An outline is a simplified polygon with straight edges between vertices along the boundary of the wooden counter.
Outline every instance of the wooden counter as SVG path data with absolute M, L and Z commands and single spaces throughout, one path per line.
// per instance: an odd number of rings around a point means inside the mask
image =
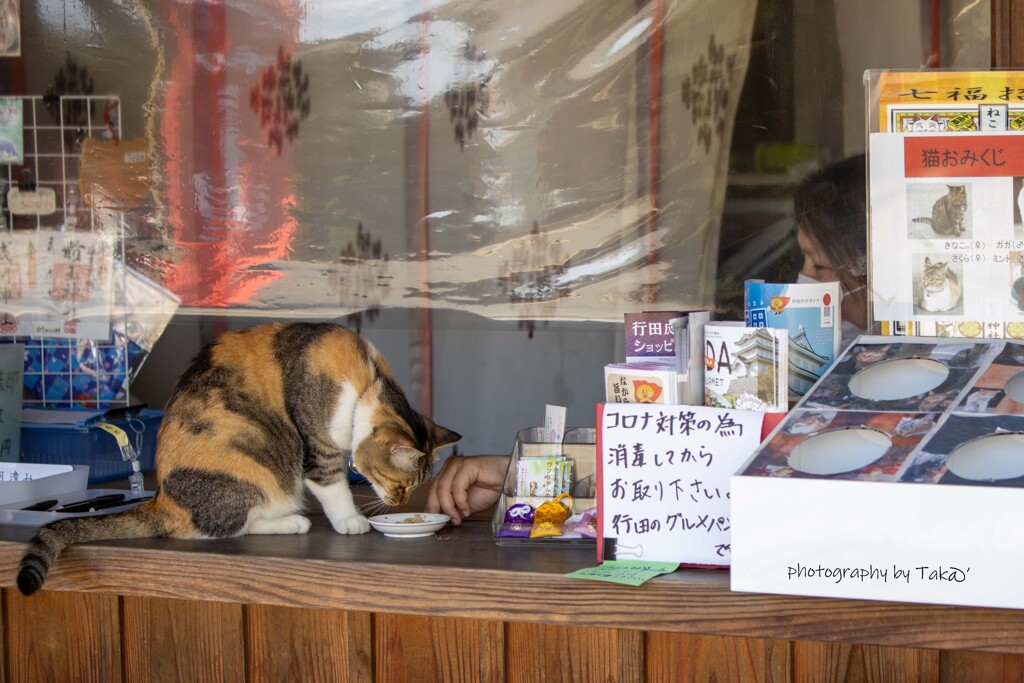
M 953 607 L 731 593 L 726 570 L 682 570 L 636 588 L 562 577 L 564 573 L 596 563 L 593 547 L 549 548 L 495 545 L 488 523 L 471 522 L 424 539 L 391 540 L 375 532 L 359 537 L 338 537 L 323 517 L 315 515 L 312 532 L 302 536 L 256 536 L 220 541 L 152 539 L 96 543 L 72 547 L 56 563 L 43 592 L 26 599 L 14 588 L 15 568 L 31 528 L 0 526 L 0 585 L 3 591 L 3 681 L 59 680 L 530 681 L 844 681 L 848 680 L 981 681 L 1021 680 L 1024 660 L 1024 611 Z

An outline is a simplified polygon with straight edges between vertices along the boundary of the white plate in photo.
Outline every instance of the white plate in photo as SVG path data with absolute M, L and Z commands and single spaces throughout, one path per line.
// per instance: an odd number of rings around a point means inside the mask
M 370 517 L 369 521 L 372 527 L 386 536 L 397 538 L 412 538 L 429 536 L 447 524 L 450 519 L 449 515 L 429 513 L 393 513 Z

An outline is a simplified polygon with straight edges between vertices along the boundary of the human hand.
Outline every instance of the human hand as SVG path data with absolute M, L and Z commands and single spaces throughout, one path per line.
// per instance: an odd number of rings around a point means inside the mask
M 453 455 L 446 460 L 441 470 L 431 483 L 425 508 L 426 512 L 442 512 L 448 515 L 454 525 L 459 525 L 465 517 L 491 506 L 499 499 L 509 460 L 508 456 L 468 456 Z

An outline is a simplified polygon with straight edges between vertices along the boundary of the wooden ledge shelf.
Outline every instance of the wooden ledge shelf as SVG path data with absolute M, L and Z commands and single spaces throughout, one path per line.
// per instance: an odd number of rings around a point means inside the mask
M 61 656 L 51 651 L 44 664 L 21 659 L 28 650 L 38 659 L 43 632 L 99 628 L 106 637 L 121 635 L 119 652 L 107 658 L 126 680 L 134 634 L 142 629 L 185 638 L 166 621 L 205 622 L 206 632 L 240 633 L 237 662 L 250 662 L 263 639 L 285 632 L 292 649 L 283 651 L 263 642 L 296 673 L 296 642 L 316 650 L 308 629 L 327 623 L 335 630 L 333 656 L 351 680 L 417 680 L 402 654 L 401 675 L 395 673 L 396 662 L 383 646 L 397 638 L 412 652 L 432 652 L 436 675 L 452 675 L 447 658 L 437 656 L 439 629 L 463 633 L 460 655 L 487 674 L 471 680 L 517 680 L 518 665 L 509 648 L 521 648 L 550 637 L 575 643 L 578 655 L 609 668 L 610 680 L 650 680 L 670 662 L 675 676 L 688 647 L 726 649 L 703 664 L 727 674 L 743 664 L 734 651 L 757 652 L 752 661 L 790 673 L 824 665 L 821 652 L 846 652 L 846 666 L 868 666 L 875 655 L 901 662 L 897 670 L 916 672 L 911 680 L 929 680 L 922 672 L 943 670 L 943 680 L 957 680 L 949 671 L 976 671 L 987 662 L 1001 671 L 1024 670 L 1024 611 L 733 593 L 726 570 L 681 570 L 636 587 L 565 578 L 563 574 L 596 563 L 592 545 L 561 548 L 495 545 L 488 522 L 470 522 L 423 539 L 389 539 L 375 532 L 354 538 L 336 535 L 323 517 L 315 515 L 312 532 L 302 536 L 257 536 L 215 541 L 148 539 L 101 542 L 71 547 L 55 564 L 42 594 L 25 599 L 13 587 L 17 564 L 32 528 L 0 526 L 0 586 L 3 590 L 7 680 L 28 680 L 33 674 L 82 673 Z M 537 666 L 563 667 L 566 663 L 556 651 L 554 660 L 544 654 Z M 260 668 L 247 665 L 244 680 L 260 679 Z M 186 642 L 171 648 L 179 659 Z M 851 647 L 865 656 L 850 661 Z

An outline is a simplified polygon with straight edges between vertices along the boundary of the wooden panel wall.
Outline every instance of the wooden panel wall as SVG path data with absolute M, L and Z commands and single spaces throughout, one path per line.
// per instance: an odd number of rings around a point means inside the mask
M 1024 67 L 1024 4 L 1017 0 L 990 0 L 992 17 L 991 26 L 991 67 Z
M 44 591 L 29 600 L 15 590 L 4 589 L 4 646 L 6 679 L 10 681 L 73 680 L 82 683 L 104 683 L 122 680 L 122 659 L 119 602 L 118 596 L 97 594 L 55 593 Z
M 1024 656 L 856 645 L 632 631 L 312 609 L 303 609 L 45 591 L 27 600 L 11 588 L 2 591 L 0 683 L 43 680 L 111 681 L 278 681 L 282 680 L 399 683 L 434 681 L 478 683 L 584 683 L 597 680 L 624 683 L 687 683 L 713 680 L 779 683 L 965 683 L 973 681 L 1000 683 L 1024 680 Z

